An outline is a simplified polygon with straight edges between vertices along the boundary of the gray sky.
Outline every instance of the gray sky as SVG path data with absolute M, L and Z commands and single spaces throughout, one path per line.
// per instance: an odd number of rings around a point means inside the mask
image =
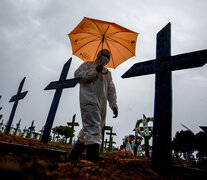
M 0 45 L 0 95 L 2 95 L 0 106 L 4 107 L 1 111 L 4 121 L 8 121 L 13 104 L 8 102 L 12 96 L 16 94 L 21 80 L 25 77 L 27 77 L 22 91 L 29 91 L 25 99 L 20 101 L 14 118 L 13 125 L 15 125 L 21 117 L 21 128 L 28 127 L 34 119 L 35 130 L 40 130 L 45 124 L 54 93 L 54 90 L 46 91 L 43 90 L 50 82 L 58 80 L 64 63 L 71 57 L 73 58 L 70 70 L 67 78 L 73 78 L 74 72 L 83 61 L 77 57 L 72 55 L 71 45 L 67 34 L 71 32 L 84 17 L 88 17 L 113 22 L 139 33 L 136 49 L 136 56 L 123 63 L 115 69 L 110 69 L 116 86 L 118 99 L 119 116 L 116 120 L 112 118 L 113 114 L 108 108 L 107 121 L 107 125 L 113 126 L 114 130 L 118 136 L 114 138 L 119 146 L 122 142 L 122 138 L 127 135 L 134 134 L 133 129 L 137 120 L 142 118 L 142 113 L 149 117 L 153 116 L 154 110 L 154 98 L 155 76 L 151 75 L 144 76 L 127 79 L 121 79 L 121 75 L 129 69 L 134 63 L 154 59 L 156 48 L 156 34 L 169 22 L 171 22 L 172 41 L 171 48 L 172 55 L 206 49 L 207 35 L 206 37 L 207 21 L 207 0 L 155 0 L 107 0 L 103 1 L 91 0 L 29 0 L 0 0 L 0 32 L 1 36 Z M 207 108 L 207 72 L 205 67 L 173 72 L 173 112 L 172 131 L 174 136 L 177 131 L 184 130 L 180 123 L 185 125 L 195 133 L 201 130 L 198 126 L 206 126 Z M 77 121 L 81 124 L 79 104 L 79 85 L 72 89 L 64 89 L 53 126 L 59 125 L 63 125 L 72 120 L 72 116 L 77 112 Z M 76 136 L 81 127 L 76 128 Z

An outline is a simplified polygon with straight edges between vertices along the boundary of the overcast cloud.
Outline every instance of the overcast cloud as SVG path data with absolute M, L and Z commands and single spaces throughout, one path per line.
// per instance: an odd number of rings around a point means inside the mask
M 50 82 L 58 80 L 64 63 L 71 57 L 73 58 L 71 66 L 68 74 L 68 78 L 73 78 L 74 72 L 83 61 L 72 55 L 71 45 L 67 34 L 71 32 L 84 17 L 99 19 L 113 22 L 139 33 L 136 50 L 136 56 L 125 62 L 115 69 L 110 69 L 117 89 L 119 112 L 119 116 L 116 120 L 112 118 L 113 114 L 108 108 L 107 125 L 113 126 L 114 130 L 118 136 L 113 138 L 119 146 L 122 142 L 122 138 L 127 135 L 134 134 L 133 129 L 137 119 L 141 119 L 143 114 L 149 117 L 153 116 L 154 110 L 154 98 L 155 76 L 151 75 L 138 77 L 127 79 L 121 79 L 121 75 L 129 69 L 134 63 L 154 59 L 156 48 L 156 34 L 169 22 L 171 22 L 172 40 L 171 51 L 173 55 L 199 50 L 207 49 L 207 38 L 206 34 L 207 24 L 207 0 L 155 0 L 147 0 L 143 1 L 139 0 L 107 0 L 103 1 L 91 0 L 29 0 L 0 0 L 0 7 L 0 94 L 2 97 L 0 104 L 3 108 L 0 112 L 3 116 L 4 122 L 8 121 L 13 104 L 8 102 L 12 96 L 16 94 L 21 80 L 25 77 L 27 77 L 22 91 L 29 91 L 25 99 L 20 101 L 13 122 L 14 127 L 21 117 L 21 128 L 28 127 L 34 119 L 37 132 L 45 124 L 54 93 L 54 90 L 46 91 L 43 90 Z M 207 87 L 207 67 L 206 65 L 201 68 L 173 72 L 173 136 L 178 131 L 185 129 L 179 124 L 182 123 L 196 133 L 200 130 L 199 126 L 206 126 L 207 110 L 207 97 L 206 93 Z M 72 120 L 72 116 L 77 113 L 77 120 L 81 125 L 81 121 L 78 97 L 79 93 L 79 85 L 74 88 L 68 89 L 64 89 L 55 119 L 54 126 L 63 125 Z M 77 134 L 81 127 L 75 128 Z

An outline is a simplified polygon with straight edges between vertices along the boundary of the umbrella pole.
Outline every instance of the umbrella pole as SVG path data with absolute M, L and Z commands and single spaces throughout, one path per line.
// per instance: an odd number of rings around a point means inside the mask
M 102 42 L 101 55 L 100 65 L 101 63 L 102 65 L 102 55 L 103 47 L 105 36 L 103 33 Z

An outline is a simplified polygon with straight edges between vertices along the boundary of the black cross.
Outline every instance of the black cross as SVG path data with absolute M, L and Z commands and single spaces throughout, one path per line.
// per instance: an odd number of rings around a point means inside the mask
M 9 102 L 14 102 L 14 103 L 9 119 L 6 127 L 5 134 L 9 134 L 12 122 L 13 122 L 13 120 L 15 113 L 19 100 L 23 99 L 26 95 L 28 92 L 29 91 L 21 92 L 22 90 L 23 85 L 25 81 L 26 77 L 24 77 L 19 86 L 17 94 L 12 97 Z
M 106 133 L 108 136 L 109 134 L 109 151 L 113 150 L 112 149 L 112 147 L 113 143 L 116 143 L 114 142 L 113 141 L 113 137 L 111 136 L 117 136 L 117 134 L 112 132 L 113 130 L 113 128 L 111 128 L 110 133 Z
M 58 106 L 62 92 L 64 88 L 68 88 L 75 87 L 75 86 L 79 81 L 80 79 L 77 78 L 69 79 L 66 80 L 66 79 L 68 72 L 72 59 L 71 57 L 65 64 L 63 67 L 59 80 L 60 81 L 54 81 L 49 84 L 44 90 L 49 90 L 56 89 L 54 96 L 49 112 L 46 122 L 42 137 L 41 141 L 45 143 L 47 143 L 49 139 L 50 134 L 54 120 L 55 116 Z
M 72 120 L 72 122 L 68 122 L 67 125 L 70 126 L 71 126 L 72 130 L 73 133 L 74 131 L 74 127 L 76 126 L 80 126 L 78 125 L 80 124 L 75 122 L 76 116 L 76 114 L 74 114 Z M 72 142 L 73 136 L 71 136 L 70 139 L 69 144 L 73 145 L 72 144 Z
M 104 149 L 104 144 L 105 132 L 106 130 L 110 130 L 111 132 L 112 128 L 111 126 L 104 126 L 102 129 L 102 142 L 100 150 L 103 151 Z
M 16 135 L 18 130 L 20 126 L 21 118 L 18 123 L 17 122 L 15 130 L 14 135 Z
M 34 120 L 33 120 L 30 127 L 28 129 L 26 137 L 27 137 L 31 138 L 32 134 L 35 129 L 34 122 Z
M 104 150 L 107 150 L 111 151 L 112 149 L 112 144 L 116 144 L 116 142 L 113 142 L 113 137 L 111 137 L 111 142 L 109 141 L 107 141 L 107 138 L 104 142 Z M 108 148 L 107 149 L 107 144 L 109 144 Z M 110 149 L 110 145 L 111 143 L 111 147 Z
M 155 79 L 155 92 L 154 113 L 153 136 L 153 145 L 152 160 L 151 164 L 153 170 L 160 172 L 168 172 L 171 170 L 172 162 L 171 156 L 172 156 L 171 144 L 172 128 L 172 82 L 171 71 L 204 66 L 203 65 L 207 63 L 207 50 L 203 50 L 174 56 L 171 56 L 171 25 L 169 22 L 157 35 L 156 58 L 157 59 L 134 64 L 126 73 L 122 75 L 122 78 L 126 78 L 150 74 L 156 74 Z

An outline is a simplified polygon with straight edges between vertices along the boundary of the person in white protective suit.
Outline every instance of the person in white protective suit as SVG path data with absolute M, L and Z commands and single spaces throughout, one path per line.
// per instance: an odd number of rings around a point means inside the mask
M 106 118 L 107 100 L 108 100 L 110 108 L 112 109 L 115 119 L 118 115 L 117 99 L 116 92 L 114 84 L 112 80 L 111 73 L 108 69 L 104 67 L 110 60 L 110 51 L 104 49 L 99 52 L 97 56 L 96 61 L 92 62 L 84 62 L 75 72 L 75 78 L 81 78 L 80 82 L 80 105 L 82 121 L 83 127 L 79 133 L 78 140 L 72 150 L 69 156 L 70 159 L 78 159 L 78 158 L 84 150 L 86 148 L 87 155 L 87 159 L 93 161 L 98 160 L 99 156 L 99 147 L 102 142 L 102 128 L 104 127 Z

